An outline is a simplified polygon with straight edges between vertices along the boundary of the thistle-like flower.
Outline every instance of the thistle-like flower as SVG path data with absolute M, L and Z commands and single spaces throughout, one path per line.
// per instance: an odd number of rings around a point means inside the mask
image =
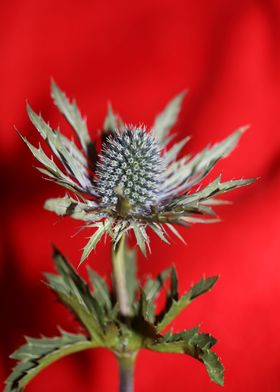
M 193 222 L 210 223 L 218 220 L 212 206 L 223 203 L 214 196 L 251 183 L 255 179 L 245 179 L 222 182 L 220 176 L 205 187 L 198 187 L 219 159 L 228 155 L 235 147 L 240 137 L 247 127 L 242 127 L 220 143 L 207 147 L 201 152 L 193 157 L 189 155 L 177 158 L 190 137 L 188 137 L 177 143 L 170 143 L 173 138 L 170 132 L 177 119 L 184 96 L 184 92 L 174 98 L 156 118 L 153 127 L 149 130 L 143 126 L 125 125 L 119 116 L 115 114 L 110 106 L 105 120 L 102 134 L 92 142 L 86 124 L 74 102 L 70 102 L 56 84 L 52 82 L 52 96 L 55 103 L 73 128 L 79 140 L 81 148 L 58 131 L 53 129 L 28 106 L 27 110 L 31 121 L 53 152 L 60 165 L 55 164 L 53 157 L 49 158 L 40 146 L 36 148 L 22 137 L 35 157 L 43 166 L 38 169 L 51 180 L 66 188 L 71 193 L 62 198 L 46 200 L 45 208 L 59 215 L 66 216 L 85 221 L 87 227 L 94 227 L 95 230 L 84 249 L 81 261 L 84 261 L 104 234 L 109 234 L 115 245 L 125 232 L 133 231 L 137 242 L 144 254 L 149 243 L 147 228 L 151 228 L 163 241 L 168 242 L 166 227 L 182 239 L 174 225 L 190 226 Z

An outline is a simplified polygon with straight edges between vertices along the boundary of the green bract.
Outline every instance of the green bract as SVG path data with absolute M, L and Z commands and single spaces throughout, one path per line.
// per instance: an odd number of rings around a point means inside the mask
M 149 242 L 147 228 L 152 229 L 161 239 L 168 243 L 167 228 L 181 239 L 174 225 L 189 227 L 193 222 L 209 223 L 218 221 L 212 207 L 222 202 L 216 199 L 217 195 L 251 183 L 254 179 L 236 180 L 222 182 L 220 176 L 208 185 L 202 187 L 200 183 L 208 174 L 219 159 L 228 155 L 235 147 L 240 137 L 247 127 L 242 127 L 221 142 L 207 147 L 197 155 L 177 157 L 189 139 L 188 137 L 177 143 L 172 143 L 170 132 L 177 119 L 184 96 L 184 92 L 174 98 L 156 118 L 153 126 L 149 131 L 144 127 L 128 126 L 115 114 L 110 106 L 100 138 L 102 149 L 97 151 L 98 139 L 91 140 L 86 124 L 74 101 L 72 104 L 53 81 L 52 86 L 52 96 L 55 103 L 72 127 L 79 140 L 79 147 L 57 130 L 53 130 L 47 123 L 28 106 L 27 110 L 31 121 L 55 156 L 55 160 L 47 156 L 41 147 L 36 148 L 23 137 L 23 139 L 41 165 L 38 169 L 51 180 L 70 191 L 64 197 L 46 200 L 45 208 L 62 216 L 68 216 L 85 222 L 85 226 L 92 227 L 94 231 L 83 251 L 81 262 L 85 260 L 104 234 L 110 235 L 115 246 L 124 233 L 133 231 L 138 245 L 145 255 Z

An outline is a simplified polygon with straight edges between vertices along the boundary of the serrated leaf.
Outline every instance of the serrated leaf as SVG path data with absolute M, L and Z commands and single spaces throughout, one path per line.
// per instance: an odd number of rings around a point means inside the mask
M 177 120 L 179 112 L 181 108 L 182 102 L 186 94 L 186 91 L 184 91 L 171 100 L 161 113 L 156 117 L 152 130 L 154 136 L 158 141 L 161 145 L 165 145 L 166 138 L 168 135 L 171 129 L 175 124 Z
M 113 111 L 111 103 L 109 101 L 108 106 L 108 108 L 106 117 L 104 122 L 103 129 L 105 133 L 109 133 L 115 131 L 116 127 L 117 129 L 117 124 L 114 112 Z
M 6 386 L 3 392 L 21 392 L 24 388 L 39 372 L 52 363 L 67 355 L 88 349 L 96 347 L 95 343 L 87 339 L 85 336 L 72 334 L 62 331 L 61 337 L 49 338 L 45 337 L 38 339 L 27 338 L 26 343 L 13 353 L 11 357 L 18 360 L 19 362 L 12 371 L 6 382 Z
M 162 318 L 157 325 L 157 331 L 160 332 L 170 324 L 186 307 L 190 304 L 192 300 L 201 295 L 205 293 L 211 289 L 215 283 L 218 277 L 210 277 L 212 278 L 207 278 L 200 281 L 195 285 L 185 294 L 177 300 L 179 301 L 173 300 L 171 305 L 167 304 L 167 311 L 163 313 Z
M 101 305 L 102 306 L 106 307 L 107 311 L 109 314 L 112 308 L 112 305 L 110 297 L 110 293 L 106 282 L 103 278 L 90 268 L 88 268 L 88 271 L 90 279 L 93 285 L 94 289 L 93 295 L 96 299 Z
M 171 270 L 170 287 L 170 295 L 169 293 L 170 298 L 171 298 L 177 301 L 178 299 L 178 281 L 177 272 L 175 266 L 172 266 Z
M 211 163 L 209 162 L 215 162 L 220 159 L 228 156 L 236 146 L 240 138 L 249 127 L 249 125 L 241 127 L 230 135 L 225 139 L 202 151 L 200 157 L 199 162 L 196 167 L 196 171 L 201 171 Z
M 97 229 L 94 233 L 90 238 L 85 247 L 83 251 L 79 266 L 82 264 L 96 246 L 99 241 L 100 241 L 102 237 L 106 232 L 109 226 L 110 222 L 107 220 L 103 221 L 105 222 L 100 222 L 93 225 L 93 227 L 97 227 Z
M 181 219 L 183 221 L 192 224 L 196 223 L 209 224 L 220 222 L 220 219 L 218 218 L 210 219 L 202 218 L 198 218 L 190 216 L 182 216 Z
M 36 114 L 27 103 L 27 111 L 30 119 L 34 126 L 38 131 L 42 137 L 47 143 L 53 152 L 63 165 L 68 173 L 74 177 L 81 185 L 85 189 L 91 190 L 93 187 L 91 182 L 89 178 L 87 166 L 87 161 L 81 152 L 72 141 L 69 140 L 63 135 L 58 131 L 54 131 L 43 119 L 41 116 Z
M 157 296 L 164 285 L 171 272 L 171 268 L 168 268 L 160 273 L 155 279 L 149 278 L 148 278 L 144 287 L 144 291 L 147 297 L 148 301 L 154 301 L 154 300 Z
M 174 205 L 182 205 L 187 206 L 195 202 L 201 202 L 207 199 L 220 194 L 248 185 L 255 181 L 255 178 L 236 180 L 232 180 L 224 182 L 221 182 L 221 176 L 218 176 L 215 180 L 201 190 L 193 193 L 189 195 L 180 196 L 174 200 Z
M 51 91 L 52 97 L 55 103 L 58 108 L 68 121 L 76 132 L 76 133 L 85 152 L 88 153 L 89 146 L 92 146 L 92 144 L 86 124 L 86 121 L 82 117 L 78 108 L 75 102 L 70 103 L 70 102 L 66 96 L 56 84 L 53 80 L 51 86 Z
M 184 295 L 177 301 L 173 300 L 171 305 L 166 313 L 165 312 L 162 319 L 157 325 L 157 331 L 160 332 L 164 329 L 191 303 L 190 295 L 188 293 Z
M 186 243 L 184 239 L 180 234 L 176 228 L 171 224 L 170 223 L 166 223 L 166 225 L 178 239 L 179 238 L 185 245 Z
M 149 321 L 151 318 L 151 309 L 148 302 L 145 291 L 141 289 L 140 290 L 140 298 L 139 305 L 140 303 L 139 310 L 139 315 L 143 317 L 145 319 L 143 320 Z
M 165 231 L 164 231 L 163 227 L 156 223 L 152 222 L 151 221 L 148 225 L 158 236 L 162 241 L 168 244 L 170 244 L 170 243 L 167 239 L 165 235 Z
M 217 343 L 217 339 L 212 336 L 212 335 L 205 333 L 195 333 L 191 339 L 192 344 L 196 345 L 197 346 L 202 350 L 210 349 L 212 347 Z
M 49 173 L 51 178 L 55 178 L 59 182 L 67 184 L 77 190 L 81 190 L 80 186 L 63 173 L 58 167 L 53 160 L 48 157 L 40 146 L 37 148 L 31 144 L 28 140 L 19 133 L 19 135 L 28 147 L 35 158 L 43 165 L 45 169 L 45 173 L 47 174 Z
M 35 113 L 29 104 L 27 104 L 27 112 L 30 120 L 42 137 L 48 144 L 57 157 L 57 158 L 61 160 L 61 148 L 66 148 L 73 158 L 77 161 L 83 166 L 87 166 L 87 161 L 85 157 L 75 144 L 75 143 L 70 140 L 65 136 L 58 131 L 59 130 L 54 131 L 50 126 L 50 125 L 45 122 L 41 116 Z
M 105 324 L 104 314 L 103 310 L 94 297 L 91 295 L 89 287 L 75 271 L 64 256 L 60 253 L 58 249 L 54 248 L 54 252 L 53 256 L 57 269 L 60 274 L 60 276 L 49 274 L 46 275 L 49 285 L 58 296 L 61 301 L 70 308 L 70 309 L 82 323 L 92 338 L 99 343 L 101 343 L 103 339 L 103 335 Z
M 101 215 L 93 212 L 90 208 L 88 204 L 80 202 L 68 196 L 61 198 L 55 198 L 49 199 L 45 202 L 44 207 L 46 210 L 51 211 L 55 213 L 60 216 L 70 216 L 74 219 L 86 221 L 93 222 L 103 217 Z
M 224 384 L 224 368 L 218 357 L 214 352 L 209 350 L 205 350 L 201 356 L 200 354 L 200 357 L 204 364 L 207 370 L 209 377 L 217 384 L 223 386 Z
M 167 342 L 184 341 L 190 341 L 194 336 L 198 335 L 198 332 L 199 328 L 197 327 L 193 327 L 193 328 L 176 333 L 172 333 L 169 331 L 162 337 L 163 341 Z
M 137 243 L 137 244 L 139 247 L 144 256 L 146 257 L 147 253 L 146 250 L 146 246 L 150 247 L 149 246 L 149 240 L 145 230 L 143 226 L 142 228 L 137 222 L 131 222 L 131 228 L 133 229 Z
M 209 350 L 217 341 L 214 337 L 206 333 L 199 333 L 197 327 L 187 330 L 175 334 L 168 333 L 156 341 L 147 344 L 146 348 L 158 352 L 187 354 L 204 363 L 209 376 L 213 381 L 219 385 L 223 385 L 223 373 L 224 369 L 217 356 L 214 352 Z
M 160 292 L 160 291 L 163 287 L 168 277 L 170 276 L 171 270 L 172 269 L 168 268 L 160 273 L 155 279 L 149 278 L 147 279 L 143 292 L 146 300 L 145 319 L 149 322 L 153 323 L 155 319 L 155 301 Z
M 192 300 L 201 295 L 207 292 L 212 289 L 212 288 L 215 284 L 218 278 L 218 276 L 214 276 L 209 278 L 204 278 L 202 279 L 190 289 L 190 292 L 189 290 L 191 300 Z
M 167 168 L 166 179 L 164 186 L 165 190 L 165 197 L 167 198 L 176 193 L 185 193 L 195 185 L 202 181 L 209 173 L 215 165 L 217 161 L 229 155 L 229 154 L 236 146 L 240 137 L 249 126 L 245 126 L 240 128 L 228 137 L 220 142 L 206 148 L 192 158 L 188 157 L 184 157 L 178 161 L 174 162 Z
M 190 139 L 190 137 L 186 137 L 179 142 L 175 144 L 165 153 L 163 157 L 164 161 L 167 165 L 176 160 L 177 157 L 179 153 Z

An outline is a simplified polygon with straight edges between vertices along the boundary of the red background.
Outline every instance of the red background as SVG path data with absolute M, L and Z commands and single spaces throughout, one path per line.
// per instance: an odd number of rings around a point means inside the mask
M 128 1 L 10 1 L 1 3 L 0 30 L 0 78 L 1 100 L 0 110 L 1 216 L 0 270 L 1 332 L 0 378 L 6 377 L 13 363 L 7 356 L 23 342 L 23 335 L 55 334 L 57 325 L 73 331 L 76 327 L 70 316 L 41 282 L 41 272 L 53 270 L 50 247 L 51 240 L 77 265 L 86 233 L 71 238 L 79 223 L 68 220 L 58 221 L 56 216 L 43 210 L 42 205 L 45 198 L 63 195 L 63 190 L 43 180 L 32 166 L 36 163 L 13 129 L 14 125 L 33 142 L 37 143 L 39 137 L 28 121 L 25 109 L 26 99 L 55 126 L 59 123 L 63 129 L 65 124 L 52 104 L 49 95 L 50 76 L 72 97 L 76 97 L 82 112 L 87 115 L 90 130 L 102 127 L 108 98 L 127 122 L 144 122 L 151 126 L 154 117 L 173 96 L 186 87 L 190 87 L 177 128 L 181 136 L 190 133 L 193 137 L 186 150 L 197 151 L 208 143 L 220 140 L 241 125 L 251 123 L 252 127 L 231 157 L 218 164 L 217 172 L 222 171 L 225 179 L 260 176 L 258 183 L 229 195 L 234 205 L 218 209 L 224 222 L 214 225 L 196 226 L 191 230 L 183 231 L 187 247 L 176 240 L 171 248 L 152 237 L 153 255 L 147 260 L 140 258 L 139 275 L 159 272 L 161 268 L 176 262 L 183 290 L 203 275 L 220 274 L 220 280 L 212 292 L 196 301 L 174 324 L 175 330 L 201 324 L 202 330 L 213 333 L 221 342 L 215 347 L 226 368 L 224 391 L 280 391 L 279 286 L 279 200 L 280 192 L 279 127 L 280 1 L 266 0 Z M 27 391 L 114 391 L 117 387 L 117 366 L 112 354 L 104 350 L 95 350 L 62 360 L 40 374 L 28 387 Z M 136 373 L 136 391 L 217 391 L 221 388 L 210 382 L 201 364 L 188 357 L 157 354 L 143 351 L 139 356 Z M 109 246 L 99 246 L 88 262 L 104 275 L 110 272 Z

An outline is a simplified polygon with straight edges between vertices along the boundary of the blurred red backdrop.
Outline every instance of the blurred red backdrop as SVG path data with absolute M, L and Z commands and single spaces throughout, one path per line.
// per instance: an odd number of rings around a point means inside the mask
M 213 333 L 220 341 L 216 350 L 226 367 L 224 391 L 280 391 L 279 288 L 280 149 L 279 122 L 280 74 L 280 1 L 267 0 L 127 1 L 18 1 L 12 0 L 1 4 L 0 43 L 1 52 L 0 71 L 1 105 L 0 125 L 1 201 L 1 264 L 0 268 L 1 332 L 1 379 L 6 377 L 13 363 L 7 356 L 23 342 L 23 335 L 38 336 L 42 333 L 49 336 L 55 334 L 57 324 L 73 332 L 77 327 L 70 315 L 41 282 L 42 272 L 53 270 L 50 247 L 51 240 L 77 265 L 87 232 L 71 238 L 79 224 L 68 220 L 58 221 L 56 216 L 43 210 L 42 205 L 46 198 L 63 195 L 63 190 L 41 179 L 39 173 L 31 166 L 36 163 L 14 131 L 14 125 L 35 144 L 39 137 L 28 121 L 25 109 L 26 98 L 54 126 L 59 124 L 66 129 L 64 120 L 59 116 L 49 97 L 49 84 L 51 76 L 72 97 L 76 97 L 83 114 L 87 115 L 90 130 L 102 127 L 108 99 L 127 122 L 143 122 L 150 126 L 155 116 L 172 97 L 187 86 L 190 90 L 182 111 L 177 129 L 180 135 L 191 134 L 193 138 L 187 148 L 195 152 L 209 143 L 220 140 L 240 125 L 251 123 L 252 127 L 231 157 L 219 163 L 217 171 L 222 171 L 224 179 L 255 176 L 262 177 L 257 183 L 230 195 L 233 205 L 219 209 L 223 222 L 215 225 L 197 226 L 184 233 L 188 247 L 176 241 L 171 248 L 152 237 L 153 255 L 147 259 L 139 258 L 139 276 L 157 273 L 163 267 L 175 263 L 178 269 L 182 291 L 203 275 L 220 274 L 220 280 L 212 292 L 194 303 L 174 324 L 175 330 L 201 324 L 202 330 Z M 102 349 L 63 359 L 40 374 L 28 387 L 27 391 L 114 391 L 117 387 L 117 366 L 112 355 Z M 189 358 L 178 355 L 161 355 L 143 351 L 139 356 L 136 373 L 136 391 L 217 391 L 219 387 L 210 382 L 201 364 Z M 88 262 L 104 276 L 110 273 L 109 246 L 99 246 Z

